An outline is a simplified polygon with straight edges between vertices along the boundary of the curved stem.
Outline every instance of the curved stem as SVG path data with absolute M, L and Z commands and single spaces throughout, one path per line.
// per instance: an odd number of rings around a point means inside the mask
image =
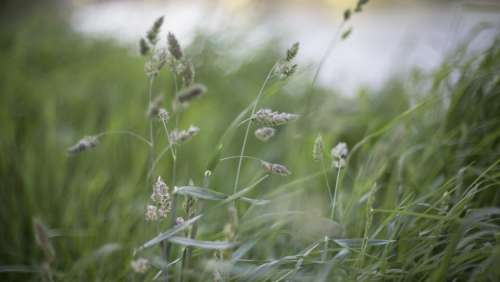
M 237 169 L 235 180 L 233 188 L 233 192 L 236 193 L 239 182 L 242 164 L 247 142 L 248 137 L 250 129 L 252 122 L 252 118 L 248 122 L 244 137 L 243 142 L 241 149 L 240 156 Z M 274 64 L 270 71 L 268 73 L 265 80 L 262 85 L 256 98 L 253 103 L 252 112 L 251 110 L 250 117 L 254 115 L 259 100 L 263 93 L 265 88 L 271 77 L 276 66 L 276 64 Z
M 112 130 L 110 131 L 102 132 L 95 135 L 95 137 L 99 138 L 99 137 L 107 135 L 128 135 L 132 137 L 134 137 L 141 141 L 145 143 L 149 146 L 151 146 L 151 142 L 147 140 L 147 139 L 140 135 L 131 131 L 125 130 Z

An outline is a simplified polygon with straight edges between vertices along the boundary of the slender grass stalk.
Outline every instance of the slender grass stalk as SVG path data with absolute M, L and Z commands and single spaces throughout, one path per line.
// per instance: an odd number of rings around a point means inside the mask
M 332 191 L 328 178 L 328 171 L 325 166 L 324 162 L 324 158 L 321 158 L 321 164 L 323 172 L 323 175 L 327 186 L 331 209 L 331 218 L 333 221 L 333 217 L 335 206 L 335 201 L 333 196 L 332 195 Z M 328 235 L 325 235 L 324 242 L 324 248 L 323 250 L 322 261 L 326 261 L 328 257 Z
M 332 208 L 331 213 L 331 219 L 334 220 L 335 220 L 334 216 L 335 216 L 336 205 L 337 197 L 339 186 L 339 180 L 341 175 L 340 174 L 341 168 L 337 168 L 337 175 L 336 180 L 334 193 L 333 200 Z
M 174 188 L 176 183 L 177 165 L 177 161 L 178 157 L 177 150 L 176 146 L 174 145 L 171 152 L 173 157 L 172 162 L 172 175 L 171 182 Z M 177 195 L 174 192 L 173 196 L 171 210 L 171 216 L 169 226 L 171 229 L 176 223 Z M 165 250 L 165 257 L 168 263 L 169 258 L 172 246 L 171 242 L 167 242 Z M 178 90 L 177 79 L 175 72 L 173 73 L 174 87 L 174 96 L 177 95 Z M 179 122 L 179 118 L 180 112 L 174 112 L 175 116 L 175 126 L 177 129 Z M 168 282 L 168 276 L 165 281 Z
M 233 192 L 235 193 L 237 192 L 237 188 L 239 184 L 241 170 L 243 159 L 244 154 L 245 152 L 247 141 L 250 129 L 252 123 L 252 119 L 249 119 L 245 133 L 240 153 L 240 157 L 239 160 L 235 179 L 233 188 Z M 267 75 L 262 85 L 256 98 L 253 103 L 253 106 L 250 115 L 251 118 L 253 116 L 256 110 L 259 101 L 275 69 L 276 65 L 276 63 L 275 63 L 270 70 Z

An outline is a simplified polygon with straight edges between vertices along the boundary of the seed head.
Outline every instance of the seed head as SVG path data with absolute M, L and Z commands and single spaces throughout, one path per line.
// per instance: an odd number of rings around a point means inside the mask
M 194 126 L 190 126 L 187 130 L 182 130 L 174 129 L 170 134 L 170 139 L 171 143 L 184 143 L 190 140 L 196 135 L 197 135 L 200 129 L 198 127 Z
M 155 21 L 153 25 L 147 33 L 146 37 L 150 44 L 154 45 L 157 43 L 158 39 L 158 35 L 159 33 L 164 20 L 164 17 L 162 16 Z
M 259 123 L 264 125 L 277 126 L 284 124 L 285 124 L 290 121 L 296 120 L 299 116 L 297 114 L 273 112 L 271 109 L 260 109 L 254 114 L 252 118 L 256 120 Z
M 343 18 L 345 22 L 346 21 L 350 19 L 351 15 L 351 11 L 350 9 L 346 9 L 343 14 Z
M 287 51 L 285 60 L 289 62 L 294 59 L 297 54 L 299 50 L 299 42 L 295 42 Z
M 170 201 L 170 197 L 169 188 L 159 175 L 156 182 L 153 185 L 153 191 L 151 195 L 151 200 L 156 204 L 161 206 L 165 205 Z
M 357 12 L 361 12 L 364 5 L 368 3 L 370 1 L 368 0 L 358 0 L 356 7 L 354 11 Z
M 322 137 L 319 133 L 314 142 L 314 143 L 312 155 L 313 155 L 313 160 L 316 161 L 321 161 L 323 158 L 324 145 Z
M 154 98 L 150 103 L 148 108 L 147 115 L 150 119 L 159 115 L 159 111 L 163 101 L 163 96 L 159 95 L 155 97 Z
M 139 42 L 140 55 L 144 56 L 148 55 L 150 51 L 150 47 L 144 38 L 141 38 Z
M 156 206 L 154 205 L 148 205 L 146 208 L 145 219 L 148 221 L 157 221 L 158 219 L 158 210 Z
M 177 95 L 177 98 L 178 102 L 182 104 L 187 103 L 202 95 L 206 92 L 206 87 L 200 84 L 196 84 L 192 86 L 180 91 Z
M 267 171 L 277 175 L 283 176 L 287 176 L 291 175 L 291 173 L 286 166 L 279 164 L 275 164 L 263 161 L 261 161 L 261 164 L 263 168 Z
M 184 223 L 185 222 L 184 218 L 180 217 L 177 217 L 176 220 L 176 225 L 180 225 Z
M 166 109 L 162 108 L 161 107 L 158 111 L 158 115 L 161 120 L 166 123 L 166 121 L 167 123 L 170 117 L 169 113 Z
M 182 67 L 180 71 L 180 75 L 182 78 L 183 84 L 185 87 L 189 86 L 193 83 L 195 75 L 195 70 L 193 65 L 190 60 L 185 60 L 185 61 L 182 65 Z
M 144 67 L 146 75 L 151 78 L 156 76 L 159 72 L 164 66 L 167 62 L 167 54 L 165 50 L 164 49 L 160 49 L 145 63 L 145 67 Z
M 43 224 L 37 220 L 33 220 L 33 226 L 35 237 L 35 241 L 38 246 L 42 249 L 44 254 L 47 261 L 52 261 L 55 257 L 55 252 L 53 247 L 50 241 L 48 232 L 48 228 Z
M 67 149 L 67 152 L 72 155 L 91 149 L 97 146 L 98 142 L 98 137 L 96 136 L 86 136 L 78 141 L 78 142 Z
M 333 161 L 333 166 L 340 168 L 344 167 L 346 164 L 346 160 L 348 153 L 348 148 L 346 143 L 342 142 L 340 142 L 331 150 L 331 154 Z
M 149 266 L 149 262 L 147 259 L 143 258 L 138 258 L 138 259 L 131 261 L 131 263 L 130 265 L 133 271 L 137 273 L 144 273 L 148 270 Z
M 167 36 L 168 48 L 168 49 L 170 53 L 174 58 L 178 60 L 182 59 L 183 55 L 180 45 L 177 39 L 173 33 L 169 32 Z
M 255 137 L 261 141 L 266 142 L 275 135 L 275 129 L 271 127 L 262 127 L 255 130 Z

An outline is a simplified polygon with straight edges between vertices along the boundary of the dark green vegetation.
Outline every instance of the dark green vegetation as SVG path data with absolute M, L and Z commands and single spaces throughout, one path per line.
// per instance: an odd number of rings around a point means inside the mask
M 224 262 L 219 269 L 223 276 L 235 280 L 275 281 L 281 278 L 300 281 L 393 280 L 418 281 L 423 280 L 494 281 L 499 278 L 500 248 L 500 46 L 497 42 L 484 52 L 465 55 L 466 46 L 460 47 L 433 73 L 415 72 L 389 81 L 382 90 L 361 89 L 353 98 L 340 98 L 330 91 L 309 88 L 310 76 L 301 71 L 287 81 L 287 86 L 274 82 L 260 104 L 281 111 L 302 113 L 309 102 L 313 111 L 295 123 L 280 129 L 269 143 L 261 143 L 251 134 L 246 154 L 286 165 L 294 173 L 288 177 L 270 176 L 246 196 L 273 201 L 266 206 L 254 207 L 238 201 L 239 221 L 236 240 L 241 245 L 224 253 Z M 74 156 L 67 156 L 66 148 L 82 137 L 104 131 L 127 129 L 147 136 L 147 83 L 143 59 L 111 42 L 83 39 L 59 25 L 36 20 L 14 28 L 2 26 L 0 41 L 0 259 L 1 281 L 39 280 L 45 253 L 36 245 L 32 221 L 35 217 L 47 226 L 55 252 L 52 269 L 56 281 L 114 281 L 151 279 L 157 271 L 151 269 L 144 275 L 131 273 L 132 250 L 156 235 L 156 225 L 144 221 L 144 209 L 151 192 L 151 180 L 147 182 L 148 148 L 142 143 L 124 136 L 106 136 L 94 150 Z M 271 48 L 256 50 L 247 58 L 236 58 L 226 51 L 235 43 L 221 41 L 200 36 L 192 47 L 185 50 L 197 68 L 197 80 L 207 85 L 208 93 L 183 113 L 181 128 L 194 124 L 201 128 L 199 135 L 179 149 L 178 182 L 184 186 L 191 178 L 198 187 L 202 185 L 204 172 L 214 156 L 220 136 L 242 109 L 254 99 L 273 61 L 285 51 Z M 312 160 L 312 146 L 317 133 L 322 133 L 328 150 L 339 141 L 345 141 L 352 150 L 340 186 L 336 224 L 329 219 L 328 196 L 320 165 Z M 213 208 L 218 202 L 204 202 L 197 240 L 224 240 L 223 226 L 229 221 L 227 205 Z M 237 160 L 219 162 L 210 179 L 210 189 L 232 194 Z M 193 252 L 194 264 L 185 273 L 186 278 L 203 281 L 212 279 L 214 271 L 208 267 L 215 251 L 196 248 Z M 174 90 L 172 75 L 163 70 L 156 83 L 154 93 L 163 94 L 169 104 Z M 240 183 L 244 188 L 263 174 L 257 162 L 245 160 Z M 237 131 L 234 139 L 225 141 L 221 157 L 239 155 L 244 126 Z M 171 163 L 166 157 L 156 169 L 169 185 Z M 157 249 L 150 248 L 140 255 L 150 258 L 160 255 Z M 158 129 L 156 135 L 161 147 L 166 144 L 164 133 Z M 332 237 L 327 246 L 328 254 L 323 254 L 325 233 Z M 329 169 L 329 183 L 335 183 L 336 171 Z M 178 257 L 180 248 L 175 247 L 171 259 Z M 172 266 L 171 273 L 178 272 L 178 266 Z

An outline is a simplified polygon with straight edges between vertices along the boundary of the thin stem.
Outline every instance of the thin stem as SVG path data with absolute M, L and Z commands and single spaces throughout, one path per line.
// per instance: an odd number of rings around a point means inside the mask
M 245 158 L 254 160 L 259 161 L 265 161 L 263 160 L 255 157 L 249 156 L 245 156 L 239 155 L 241 156 L 232 156 L 221 158 L 220 161 L 223 161 L 232 159 L 236 159 Z
M 332 194 L 332 190 L 328 179 L 328 171 L 324 163 L 324 159 L 322 158 L 321 157 L 321 162 L 323 173 L 324 178 L 326 183 L 329 197 L 331 209 L 332 209 L 331 213 L 333 214 L 333 210 L 335 206 L 334 203 L 334 198 Z
M 333 221 L 333 215 L 335 206 L 334 203 L 334 199 L 332 195 L 332 191 L 328 178 L 328 171 L 325 167 L 324 160 L 325 159 L 321 158 L 321 164 L 325 181 L 327 186 L 328 194 L 329 196 L 331 209 L 332 219 Z M 325 235 L 324 242 L 324 248 L 322 256 L 322 261 L 326 261 L 328 257 L 328 235 Z
M 336 181 L 334 193 L 332 208 L 331 213 L 331 219 L 334 220 L 335 211 L 336 205 L 336 201 L 338 189 L 339 184 L 340 174 L 341 168 L 338 168 Z
M 165 154 L 171 147 L 171 145 L 169 144 L 161 151 L 153 162 L 152 166 L 149 172 L 148 173 L 148 177 L 149 179 L 152 175 L 153 171 L 156 167 L 156 166 L 161 160 Z
M 235 180 L 233 188 L 233 192 L 235 193 L 237 192 L 237 188 L 239 184 L 241 170 L 242 164 L 247 142 L 248 137 L 251 125 L 253 120 L 251 119 L 250 119 L 247 126 L 244 137 L 243 142 L 241 149 L 240 156 L 237 169 Z M 264 91 L 264 90 L 272 75 L 276 66 L 276 64 L 274 64 L 270 71 L 268 73 L 265 80 L 262 85 L 256 98 L 253 103 L 252 111 L 251 112 L 250 117 L 252 117 L 255 113 L 258 103 L 258 102 Z
M 145 143 L 149 146 L 151 147 L 152 146 L 151 142 L 147 140 L 147 139 L 140 135 L 131 131 L 125 130 L 110 130 L 112 131 L 101 132 L 94 136 L 98 138 L 106 135 L 127 135 L 135 138 Z
M 309 92 L 308 97 L 306 100 L 306 104 L 304 116 L 307 116 L 310 110 L 311 104 L 311 99 L 314 87 L 320 74 L 325 62 L 330 55 L 333 50 L 338 39 L 341 31 L 346 21 L 344 19 L 339 25 L 322 57 L 314 74 L 313 78 L 309 87 L 310 88 Z

